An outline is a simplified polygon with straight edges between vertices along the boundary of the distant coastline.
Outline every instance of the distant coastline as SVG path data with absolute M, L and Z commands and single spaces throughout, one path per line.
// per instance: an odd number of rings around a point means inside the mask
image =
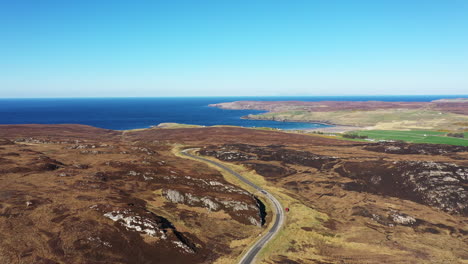
M 446 98 L 456 99 L 464 96 L 430 95 L 432 96 L 294 96 L 260 97 L 256 96 L 252 97 L 190 97 L 132 98 L 32 98 L 0 99 L 0 124 L 83 124 L 107 129 L 122 130 L 147 128 L 163 123 L 169 123 L 190 124 L 203 126 L 228 125 L 246 127 L 266 127 L 287 130 L 294 129 L 306 130 L 334 126 L 340 123 L 325 119 L 303 120 L 285 119 L 280 122 L 272 120 L 249 119 L 241 118 L 246 116 L 264 114 L 269 110 L 254 110 L 250 109 L 236 110 L 223 109 L 207 106 L 221 102 L 244 101 L 304 101 L 308 102 L 329 101 L 379 101 L 392 102 L 396 101 L 417 102 L 426 102 Z
M 342 125 L 331 122 L 326 121 L 312 120 L 303 121 L 291 119 L 262 119 L 262 116 L 260 115 L 250 116 L 252 115 L 245 115 L 247 116 L 242 116 L 241 119 L 252 120 L 269 120 L 279 122 L 287 122 L 306 123 L 319 124 L 329 126 L 345 126 L 347 125 Z
M 213 104 L 209 106 L 231 110 L 262 110 L 266 113 L 244 115 L 242 119 L 257 120 L 266 120 L 284 122 L 306 122 L 336 126 L 343 126 L 372 129 L 422 129 L 435 130 L 464 131 L 468 129 L 468 98 L 451 98 L 449 99 L 440 99 L 423 102 L 419 101 L 308 101 L 235 101 Z

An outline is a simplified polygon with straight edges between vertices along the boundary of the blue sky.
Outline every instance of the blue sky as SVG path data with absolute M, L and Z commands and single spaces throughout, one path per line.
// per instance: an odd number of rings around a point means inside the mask
M 0 97 L 89 97 L 129 96 L 312 95 L 453 94 L 468 94 L 468 1 L 462 0 L 353 0 L 293 0 L 289 1 L 263 0 L 182 0 L 154 1 L 81 0 L 77 1 L 49 0 L 0 0 Z

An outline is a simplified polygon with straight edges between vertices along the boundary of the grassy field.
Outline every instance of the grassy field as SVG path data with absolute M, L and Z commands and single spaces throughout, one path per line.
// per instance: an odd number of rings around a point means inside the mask
M 460 124 L 468 123 L 468 116 L 423 109 L 381 109 L 369 111 L 350 111 L 319 112 L 299 111 L 273 112 L 256 115 L 249 115 L 248 119 L 254 119 L 284 121 L 319 122 L 329 123 L 341 125 L 363 127 L 374 127 L 375 129 L 392 130 L 400 129 L 439 130 L 444 129 L 455 130 L 464 126 Z
M 408 142 L 417 143 L 447 144 L 452 145 L 468 146 L 468 132 L 464 132 L 465 138 L 459 138 L 449 137 L 445 136 L 446 132 L 429 131 L 421 130 L 407 131 L 387 130 L 370 130 L 366 131 L 360 131 L 354 132 L 361 136 L 368 136 L 369 139 L 384 140 L 400 140 Z

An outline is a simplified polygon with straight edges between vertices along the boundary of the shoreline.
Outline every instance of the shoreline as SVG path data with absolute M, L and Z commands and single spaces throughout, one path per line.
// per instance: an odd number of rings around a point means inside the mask
M 343 127 L 347 126 L 352 127 L 348 125 L 343 125 L 335 123 L 324 121 L 320 121 L 306 120 L 308 121 L 300 120 L 296 120 L 288 119 L 280 120 L 270 119 L 264 118 L 266 119 L 260 118 L 252 118 L 247 115 L 248 116 L 242 116 L 241 119 L 252 120 L 268 121 L 283 122 L 303 123 L 319 124 L 323 125 L 332 126 L 343 126 Z M 266 113 L 270 113 L 272 112 L 268 112 Z M 259 117 L 262 115 L 258 115 Z
M 326 127 L 298 128 L 278 128 L 267 126 L 242 126 L 224 125 L 220 124 L 208 126 L 204 125 L 195 125 L 191 124 L 166 122 L 142 128 L 116 129 L 114 131 L 137 131 L 141 130 L 162 129 L 188 128 L 192 128 L 225 127 L 223 126 L 235 127 L 253 129 L 265 128 L 269 128 L 273 130 L 286 131 L 292 131 L 296 130 L 303 131 L 313 131 L 319 129 L 326 129 L 328 128 L 343 127 L 339 125 L 334 125 L 328 124 L 321 122 L 311 122 L 289 121 L 285 121 L 283 122 L 300 123 L 315 124 L 326 125 Z M 261 121 L 269 121 L 282 122 L 284 121 L 270 120 L 258 120 Z M 241 117 L 241 119 L 250 120 L 255 120 L 251 119 Z
M 297 130 L 309 133 L 312 132 L 336 133 L 343 133 L 358 130 L 363 130 L 367 129 L 367 127 L 363 127 L 347 125 L 343 125 L 330 122 L 318 121 L 307 121 L 291 120 L 287 119 L 279 121 L 278 120 L 270 119 L 257 119 L 249 118 L 249 116 L 244 116 L 240 118 L 242 119 L 251 120 L 265 120 L 279 122 L 289 122 L 304 123 L 317 124 L 326 125 L 326 127 L 309 128 L 291 129 L 279 129 L 284 131 L 293 130 Z
M 220 103 L 209 105 L 217 108 L 233 110 L 259 110 L 263 113 L 245 114 L 240 118 L 251 120 L 264 120 L 282 122 L 293 122 L 319 124 L 330 126 L 340 127 L 348 132 L 352 126 L 356 129 L 385 129 L 394 130 L 409 129 L 444 130 L 457 131 L 465 129 L 468 120 L 467 99 L 463 98 L 432 100 L 428 102 L 408 101 L 324 101 L 317 102 L 307 101 L 237 101 Z

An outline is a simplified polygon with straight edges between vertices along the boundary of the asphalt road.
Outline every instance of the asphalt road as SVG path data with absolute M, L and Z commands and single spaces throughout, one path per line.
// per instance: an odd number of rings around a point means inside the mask
M 273 210 L 275 214 L 275 221 L 268 232 L 263 235 L 243 256 L 239 263 L 242 264 L 249 264 L 254 263 L 256 257 L 262 248 L 278 233 L 284 222 L 285 217 L 283 209 L 281 205 L 277 199 L 267 191 L 256 185 L 238 173 L 223 165 L 217 162 L 198 156 L 193 155 L 186 152 L 193 149 L 186 149 L 181 152 L 183 155 L 205 162 L 209 163 L 218 167 L 224 170 L 233 175 L 242 181 L 258 191 L 264 194 L 267 199 L 269 199 L 274 206 Z

